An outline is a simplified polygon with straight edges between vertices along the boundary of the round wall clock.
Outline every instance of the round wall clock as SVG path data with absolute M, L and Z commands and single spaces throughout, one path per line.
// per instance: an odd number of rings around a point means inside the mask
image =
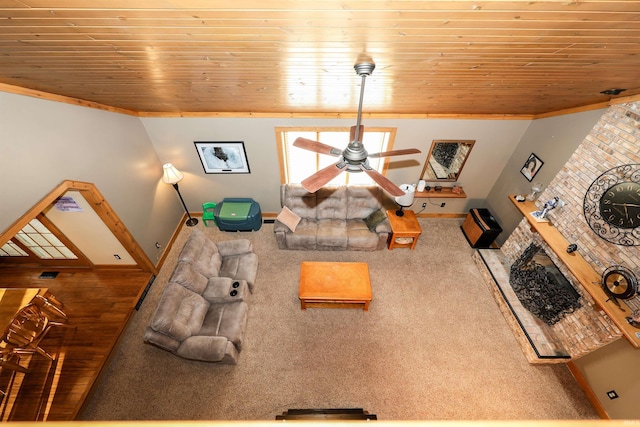
M 614 244 L 626 246 L 640 246 L 640 164 L 626 164 L 608 170 L 595 179 L 587 191 L 584 198 L 584 213 L 586 221 L 594 232 L 600 237 Z

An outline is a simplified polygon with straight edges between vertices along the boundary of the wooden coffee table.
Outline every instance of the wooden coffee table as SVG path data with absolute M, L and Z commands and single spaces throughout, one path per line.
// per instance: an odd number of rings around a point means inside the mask
M 367 263 L 359 262 L 302 262 L 300 277 L 299 296 L 301 303 L 301 309 L 304 310 L 308 307 L 339 308 L 361 308 L 367 312 L 372 296 L 368 267 Z

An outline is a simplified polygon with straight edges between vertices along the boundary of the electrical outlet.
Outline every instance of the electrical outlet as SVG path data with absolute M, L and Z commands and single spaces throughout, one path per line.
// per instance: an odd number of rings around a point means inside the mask
M 157 243 L 156 241 L 155 246 L 157 249 L 161 249 L 161 246 L 158 241 Z
M 422 207 L 423 209 L 426 208 L 427 204 L 425 201 L 423 204 L 422 202 Z
M 618 398 L 619 396 L 615 390 L 611 390 L 606 393 L 608 397 L 612 400 Z
M 445 207 L 446 203 L 444 202 L 442 202 L 440 206 L 441 207 Z

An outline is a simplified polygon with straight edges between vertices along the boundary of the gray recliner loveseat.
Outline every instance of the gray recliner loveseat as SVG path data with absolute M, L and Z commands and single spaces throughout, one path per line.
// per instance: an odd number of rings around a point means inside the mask
M 161 296 L 151 321 L 144 334 L 144 341 L 184 358 L 212 362 L 236 364 L 242 345 L 247 321 L 248 309 L 247 303 L 253 290 L 257 273 L 258 261 L 257 256 L 253 251 L 251 242 L 245 238 L 215 243 L 204 235 L 202 231 L 195 229 L 187 241 L 179 256 L 177 264 Z
M 274 223 L 274 231 L 279 249 L 304 250 L 359 250 L 364 251 L 379 250 L 385 248 L 392 230 L 385 213 L 387 209 L 394 209 L 398 206 L 379 186 L 352 185 L 325 186 L 314 193 L 307 192 L 300 184 L 283 184 L 281 188 L 281 204 L 283 210 Z

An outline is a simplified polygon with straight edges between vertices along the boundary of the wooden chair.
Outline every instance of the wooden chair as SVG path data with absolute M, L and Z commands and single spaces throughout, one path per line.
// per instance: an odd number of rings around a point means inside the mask
M 50 354 L 40 347 L 40 343 L 52 327 L 57 326 L 68 326 L 63 323 L 51 321 L 50 319 L 37 304 L 31 303 L 21 309 L 14 317 L 11 323 L 5 332 L 1 344 L 5 352 L 10 350 L 13 354 L 32 354 L 37 353 L 53 361 L 55 359 Z
M 66 320 L 68 319 L 67 315 L 62 309 L 63 305 L 56 297 L 49 293 L 44 296 L 40 295 L 36 295 L 33 301 L 34 304 L 38 305 L 47 316 L 51 318 L 51 316 Z

